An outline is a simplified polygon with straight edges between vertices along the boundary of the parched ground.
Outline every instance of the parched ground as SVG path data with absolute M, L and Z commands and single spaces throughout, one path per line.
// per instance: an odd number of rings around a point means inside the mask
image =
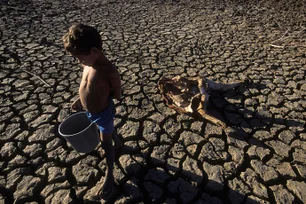
M 122 148 L 116 151 L 115 174 L 116 188 L 111 203 L 306 203 L 306 136 L 305 132 L 306 110 L 306 85 L 305 81 L 306 61 L 306 2 L 302 0 L 260 1 L 213 1 L 101 0 L 11 0 L 0 0 L 0 102 L 0 147 L 1 151 L 0 172 L 0 203 L 100 203 L 96 195 L 103 181 L 106 167 L 102 148 L 89 154 L 77 154 L 56 131 L 60 123 L 69 113 L 69 103 L 76 98 L 82 69 L 76 61 L 64 52 L 60 38 L 73 23 L 83 22 L 97 27 L 103 37 L 103 48 L 106 54 L 117 66 L 121 74 L 124 93 L 122 101 L 116 101 L 117 114 L 115 122 L 124 144 Z M 219 82 L 229 83 L 239 81 L 247 77 L 251 79 L 251 84 L 226 93 L 218 93 L 211 97 L 209 109 L 211 113 L 226 122 L 229 127 L 225 130 L 204 121 L 181 115 L 166 107 L 157 89 L 157 81 L 161 76 L 187 76 L 201 75 Z

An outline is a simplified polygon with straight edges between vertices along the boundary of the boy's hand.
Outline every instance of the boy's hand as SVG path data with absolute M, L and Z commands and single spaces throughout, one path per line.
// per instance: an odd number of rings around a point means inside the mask
M 78 99 L 73 102 L 71 106 L 71 109 L 77 111 L 82 111 L 83 107 L 81 103 L 81 101 L 79 97 Z

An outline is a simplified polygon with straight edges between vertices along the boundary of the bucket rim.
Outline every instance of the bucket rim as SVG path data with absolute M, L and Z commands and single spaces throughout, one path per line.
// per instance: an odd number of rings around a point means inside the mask
M 86 114 L 86 112 L 82 111 L 84 112 L 78 112 L 73 114 L 67 118 L 59 125 L 58 130 L 59 134 L 64 137 L 72 137 L 84 132 L 88 129 L 93 125 L 96 124 L 91 121 L 90 122 L 90 123 L 86 128 L 81 131 L 74 134 L 64 134 L 60 131 L 63 124 L 72 117 L 80 114 Z

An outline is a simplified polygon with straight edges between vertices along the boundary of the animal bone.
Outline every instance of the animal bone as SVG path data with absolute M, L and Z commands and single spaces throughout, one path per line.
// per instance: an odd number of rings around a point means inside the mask
M 212 123 L 225 128 L 226 124 L 220 120 L 212 116 L 207 113 L 206 108 L 209 98 L 209 94 L 211 90 L 221 91 L 225 91 L 236 87 L 242 84 L 242 82 L 233 84 L 226 84 L 216 83 L 208 79 L 199 77 L 183 77 L 177 76 L 171 79 L 165 77 L 161 78 L 158 83 L 158 87 L 162 95 L 166 105 L 180 113 L 184 113 L 189 115 L 196 116 L 198 115 L 211 122 Z

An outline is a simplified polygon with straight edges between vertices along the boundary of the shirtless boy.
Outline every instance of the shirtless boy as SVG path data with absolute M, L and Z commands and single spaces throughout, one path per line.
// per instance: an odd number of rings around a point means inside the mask
M 122 94 L 120 78 L 119 74 L 116 68 L 105 56 L 102 51 L 102 43 L 101 36 L 95 28 L 81 24 L 71 26 L 68 32 L 63 37 L 63 41 L 65 50 L 78 59 L 83 68 L 83 74 L 79 89 L 79 98 L 71 104 L 73 109 L 78 111 L 84 109 L 87 111 L 87 115 L 90 120 L 97 124 L 100 131 L 101 142 L 106 156 L 107 170 L 104 182 L 100 191 L 99 192 L 99 196 L 104 199 L 107 199 L 112 190 L 114 179 L 113 175 L 114 149 L 112 142 L 114 138 L 115 146 L 119 146 L 122 144 L 114 130 L 114 118 L 115 108 L 112 98 L 119 100 Z

